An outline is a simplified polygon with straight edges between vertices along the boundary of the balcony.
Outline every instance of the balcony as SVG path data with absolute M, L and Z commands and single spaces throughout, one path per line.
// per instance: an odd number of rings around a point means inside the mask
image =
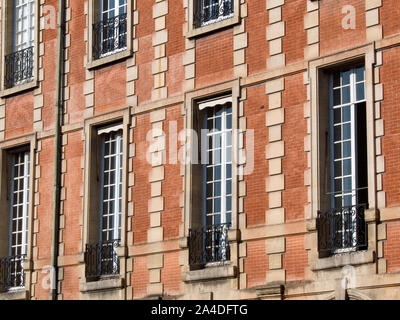
M 365 206 L 361 205 L 353 206 L 336 209 L 332 209 L 326 212 L 319 211 L 317 219 L 318 243 L 318 250 L 321 257 L 331 256 L 336 254 L 361 250 L 366 250 L 368 245 L 367 236 L 367 227 L 364 215 Z
M 99 59 L 113 54 L 125 50 L 127 47 L 127 14 L 121 14 L 121 15 L 113 17 L 109 19 L 93 24 L 93 59 Z
M 231 224 L 219 224 L 221 225 L 216 225 L 198 228 L 193 228 L 189 230 L 189 239 L 188 243 L 189 251 L 189 264 L 192 269 L 199 269 L 203 268 L 207 265 L 221 265 L 230 260 L 230 248 L 228 240 L 228 231 Z
M 34 47 L 30 47 L 25 49 L 24 49 L 5 56 L 5 76 L 4 83 L 5 89 L 9 89 L 13 87 L 33 80 L 34 62 Z
M 234 13 L 234 0 L 210 0 L 208 1 L 202 0 L 202 4 L 198 9 L 194 11 L 194 24 L 195 28 L 201 27 L 233 17 Z
M 25 284 L 25 273 L 23 267 L 23 263 L 26 259 L 26 255 L 19 255 L 17 256 L 0 258 L 0 293 L 11 291 L 15 289 L 23 288 Z
M 119 275 L 120 270 L 120 266 L 119 259 L 117 253 L 117 249 L 119 245 L 120 241 L 118 240 L 114 240 L 93 244 L 87 244 L 84 256 L 85 268 L 85 275 L 87 281 L 96 281 L 105 276 Z

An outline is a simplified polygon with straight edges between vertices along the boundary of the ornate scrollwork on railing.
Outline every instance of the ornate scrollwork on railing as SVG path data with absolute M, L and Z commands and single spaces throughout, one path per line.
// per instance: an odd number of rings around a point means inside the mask
M 84 257 L 85 265 L 85 276 L 88 281 L 95 281 L 99 279 L 99 277 L 109 275 L 115 275 L 119 274 L 120 265 L 119 260 L 117 253 L 117 249 L 119 245 L 120 240 L 115 240 L 92 244 L 87 244 Z
M 353 206 L 334 209 L 324 212 L 319 211 L 317 219 L 318 241 L 318 251 L 330 255 L 352 250 L 367 249 L 367 228 L 364 215 L 365 206 L 361 205 Z
M 26 259 L 26 255 L 18 255 L 16 256 L 0 258 L 0 292 L 5 292 L 12 288 L 19 288 L 24 287 L 25 283 L 25 273 L 23 267 L 23 263 Z
M 127 14 L 121 14 L 119 15 L 93 24 L 93 58 L 98 59 L 117 52 L 126 49 L 127 45 Z
M 189 262 L 190 266 L 198 268 L 203 267 L 207 264 L 212 263 L 223 263 L 230 260 L 230 248 L 228 238 L 228 232 L 230 225 L 228 224 L 219 224 L 221 225 L 216 225 L 198 228 L 193 228 L 189 230 Z
M 5 76 L 4 83 L 6 90 L 20 84 L 33 80 L 34 60 L 34 47 L 30 47 L 25 49 L 9 54 L 5 56 Z
M 233 0 L 199 0 L 199 5 L 195 6 L 194 15 L 194 27 L 198 28 L 203 26 L 209 24 L 232 17 L 234 12 L 234 4 Z

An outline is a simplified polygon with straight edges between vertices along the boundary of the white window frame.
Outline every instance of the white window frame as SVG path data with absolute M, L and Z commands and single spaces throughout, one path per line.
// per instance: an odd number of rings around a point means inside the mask
M 211 19 L 202 23 L 200 27 L 207 26 L 207 25 L 222 21 L 233 17 L 234 16 L 234 12 L 228 15 L 223 15 L 223 9 L 224 3 L 229 1 L 232 2 L 233 7 L 235 5 L 233 0 L 217 0 L 217 2 L 213 3 L 211 3 L 215 0 L 197 0 L 201 2 L 200 3 L 202 14 L 205 9 L 210 9 L 213 7 L 218 5 L 219 10 L 218 8 L 219 13 L 218 18 Z M 205 5 L 205 1 L 209 1 L 209 5 Z
M 119 130 L 120 126 L 117 126 L 117 130 L 113 130 L 108 132 L 98 132 L 102 135 L 101 140 L 101 173 L 100 196 L 100 242 L 116 240 L 121 240 L 121 230 L 122 206 L 120 206 L 120 201 L 122 205 L 122 190 L 123 186 L 122 182 L 123 150 L 123 136 L 122 131 Z M 105 157 L 114 158 L 115 164 L 115 168 L 108 170 L 104 169 Z M 105 155 L 105 143 L 111 143 L 115 144 L 115 154 Z M 114 181 L 109 181 L 108 185 L 104 185 L 104 177 L 105 173 L 115 171 Z M 113 202 L 114 208 L 114 213 L 112 214 L 104 212 L 104 202 Z M 109 199 L 104 199 L 104 188 L 114 186 L 114 192 Z M 106 226 L 103 225 L 103 217 L 112 215 L 112 219 L 113 223 L 112 227 Z M 112 238 L 109 239 L 108 234 L 112 230 Z M 103 234 L 107 233 L 107 239 L 104 239 Z
M 232 103 L 224 103 L 233 99 L 229 97 L 199 104 L 199 110 L 205 109 L 203 124 L 203 128 L 206 132 L 206 138 L 205 153 L 207 161 L 203 166 L 203 197 L 202 220 L 202 224 L 206 229 L 209 227 L 216 227 L 220 226 L 221 229 L 215 232 L 222 232 L 221 242 L 226 241 L 227 231 L 231 227 L 232 219 L 233 177 L 232 179 L 233 165 L 232 159 L 233 153 L 233 131 L 232 127 L 233 123 Z M 217 249 L 220 251 L 221 261 L 208 262 L 207 266 L 218 264 L 222 262 L 229 263 L 226 254 L 226 248 L 222 246 Z M 207 170 L 218 166 L 219 165 L 221 169 L 221 175 L 220 179 L 214 180 L 215 176 L 215 172 L 213 169 L 212 180 L 207 180 Z M 221 120 L 221 130 L 211 129 L 208 126 L 208 121 L 212 119 L 213 125 L 218 118 Z M 218 162 L 212 155 L 212 163 L 207 162 L 210 158 L 209 153 L 213 153 L 220 148 L 220 158 Z M 220 197 L 220 211 L 215 211 L 214 206 L 214 201 Z M 217 183 L 220 183 L 220 196 L 215 196 L 214 188 Z M 213 190 L 211 198 L 207 196 L 207 186 L 213 184 Z M 213 212 L 208 212 L 207 202 L 212 201 Z M 207 248 L 204 240 L 204 250 L 210 249 L 214 257 L 215 251 L 213 246 Z M 220 115 L 215 115 L 215 108 L 220 107 L 222 111 Z M 231 166 L 230 178 L 227 178 L 227 165 Z M 227 195 L 227 186 L 229 180 L 231 184 L 231 192 Z M 221 139 L 219 144 L 215 145 L 215 137 L 219 135 Z M 229 196 L 230 198 L 230 210 L 227 210 L 226 204 Z M 206 114 L 209 109 L 213 109 L 213 115 L 210 117 Z M 227 127 L 227 121 L 228 117 L 232 118 L 230 128 Z M 212 224 L 207 224 L 207 217 L 211 217 Z M 220 222 L 215 224 L 215 218 L 219 216 Z M 227 159 L 228 151 L 230 147 L 230 159 Z M 210 139 L 214 145 L 209 145 Z M 211 237 L 214 239 L 215 234 L 214 232 Z M 214 240 L 212 240 L 212 244 L 214 245 Z M 227 218 L 230 214 L 230 219 Z M 230 139 L 230 145 L 228 142 Z
M 34 47 L 35 37 L 34 35 L 35 31 L 35 0 L 14 0 L 14 14 L 13 47 L 13 51 L 16 52 L 30 47 Z M 24 39 L 25 35 L 27 32 L 27 39 Z M 24 26 L 23 20 L 27 20 Z M 19 17 L 19 12 L 21 14 Z
M 357 157 L 356 150 L 356 125 L 355 109 L 357 104 L 366 103 L 366 89 L 365 85 L 366 81 L 365 68 L 363 65 L 363 78 L 360 82 L 356 80 L 356 71 L 360 68 L 348 68 L 350 73 L 349 78 L 349 84 L 342 84 L 342 71 L 339 71 L 340 77 L 340 82 L 339 86 L 334 87 L 334 75 L 331 73 L 329 86 L 330 90 L 330 108 L 329 112 L 330 142 L 330 163 L 331 185 L 331 208 L 336 210 L 335 198 L 342 197 L 341 207 L 352 207 L 358 205 L 357 200 L 357 165 L 356 161 Z M 353 247 L 335 250 L 335 253 L 340 253 L 352 251 L 356 250 L 356 238 L 357 226 L 356 215 L 352 213 L 353 208 L 349 208 L 338 212 L 337 215 L 341 215 L 342 221 L 342 230 L 334 230 L 335 235 L 339 233 L 342 234 L 342 242 L 345 242 L 345 234 L 351 230 L 345 227 L 346 223 L 345 218 L 346 214 L 352 214 L 352 233 Z M 337 123 L 334 122 L 334 111 L 338 109 L 343 110 L 348 107 L 350 108 L 350 120 L 343 122 L 343 118 Z M 343 143 L 349 140 L 351 143 L 351 153 L 349 157 L 343 157 Z M 351 175 L 345 175 L 343 171 L 344 169 L 343 160 L 351 160 Z M 364 95 L 362 99 L 357 100 L 357 84 L 364 84 Z M 350 101 L 343 103 L 343 98 L 342 89 L 349 86 Z M 334 129 L 336 125 L 341 126 L 341 140 L 335 141 Z M 336 194 L 335 190 L 335 178 L 342 178 L 341 192 Z M 334 149 L 335 144 L 341 144 L 342 157 L 336 159 Z M 350 124 L 350 139 L 344 140 L 344 131 L 343 129 L 345 124 Z M 335 105 L 334 100 L 334 90 L 340 90 L 340 96 L 341 100 L 340 104 Z M 341 161 L 341 175 L 335 175 L 335 161 Z M 344 182 L 345 178 L 351 178 L 351 190 L 345 190 L 345 186 Z M 344 205 L 344 196 L 351 196 L 351 204 Z
M 11 186 L 10 195 L 10 218 L 9 241 L 9 258 L 14 260 L 9 262 L 15 264 L 14 269 L 19 270 L 21 274 L 17 271 L 13 274 L 15 277 L 19 276 L 23 276 L 24 271 L 23 266 L 24 257 L 26 257 L 28 253 L 28 235 L 29 203 L 30 163 L 30 151 L 22 151 L 17 153 L 12 154 Z M 23 166 L 23 174 L 17 177 L 16 178 L 15 173 L 16 166 Z M 21 207 L 22 211 L 22 215 L 15 218 L 14 211 L 14 207 Z M 18 222 L 15 233 L 13 230 L 14 223 L 22 219 L 21 230 L 18 229 Z M 17 195 L 18 203 L 14 203 L 14 193 L 21 193 L 22 190 L 22 199 L 20 199 Z M 23 185 L 21 190 L 16 186 L 16 181 L 23 180 Z M 24 161 L 16 163 L 16 160 L 22 155 Z M 17 242 L 13 241 L 13 234 L 17 234 L 16 238 Z M 20 288 L 19 287 L 14 288 L 10 288 L 9 292 Z M 18 269 L 17 264 L 21 264 Z M 20 213 L 19 209 L 16 210 Z
M 124 4 L 120 4 L 119 0 L 115 0 L 114 4 L 115 4 L 113 8 L 110 8 L 110 0 L 101 0 L 100 3 L 100 21 L 104 21 L 104 15 L 106 15 L 108 19 L 119 16 L 120 14 L 119 12 L 121 8 L 124 8 L 124 14 L 127 14 L 128 6 L 127 0 L 124 1 Z M 127 45 L 126 47 L 116 49 L 100 55 L 99 59 L 112 55 L 119 52 L 125 51 L 127 49 Z M 118 28 L 114 28 L 115 34 L 114 33 L 114 38 L 119 39 L 120 36 Z M 128 15 L 126 18 L 127 29 L 125 35 L 127 38 L 128 36 L 128 30 L 129 26 L 128 21 Z M 108 40 L 103 38 L 104 36 L 103 31 L 101 34 L 101 44 L 103 47 L 104 41 Z M 104 9 L 104 1 L 108 1 L 108 9 Z M 118 6 L 115 2 L 119 2 Z M 118 40 L 115 40 L 117 44 L 118 44 Z M 128 39 L 126 39 L 127 43 Z

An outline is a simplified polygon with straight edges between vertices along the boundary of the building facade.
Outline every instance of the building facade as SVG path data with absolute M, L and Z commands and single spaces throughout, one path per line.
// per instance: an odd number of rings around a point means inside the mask
M 400 72 L 400 4 L 395 0 L 8 0 L 1 0 L 0 151 L 0 299 L 386 299 L 400 299 L 400 110 L 399 106 Z

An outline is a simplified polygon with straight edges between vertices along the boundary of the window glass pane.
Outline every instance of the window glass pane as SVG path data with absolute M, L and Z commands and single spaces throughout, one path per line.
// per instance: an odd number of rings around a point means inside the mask
M 344 142 L 343 145 L 343 156 L 344 158 L 351 157 L 351 142 Z
M 334 168 L 334 172 L 335 176 L 341 176 L 342 174 L 342 162 L 340 161 L 335 161 Z
M 343 140 L 346 140 L 351 138 L 351 124 L 347 123 L 349 124 L 344 124 L 343 127 Z
M 350 103 L 350 86 L 347 86 L 342 88 L 342 104 L 346 104 Z
M 334 141 L 338 141 L 342 140 L 341 132 L 342 128 L 341 125 L 338 125 L 334 127 Z
M 350 84 L 350 75 L 351 73 L 349 69 L 348 71 L 342 72 L 342 85 L 346 85 Z
M 357 83 L 356 90 L 356 97 L 357 95 L 356 99 L 359 100 L 363 100 L 365 97 L 365 88 L 364 90 L 365 86 L 364 83 L 359 83 L 358 85 Z
M 349 158 L 348 160 L 344 160 L 343 163 L 343 175 L 350 175 L 352 174 L 352 170 L 351 161 Z
M 342 109 L 343 120 L 341 121 L 346 122 L 350 121 L 351 118 L 350 107 L 348 106 L 344 107 Z
M 355 70 L 356 76 L 356 81 L 359 82 L 364 80 L 365 78 L 364 73 L 365 69 L 364 67 L 360 67 Z
M 341 103 L 341 90 L 339 89 L 335 89 L 334 92 L 334 100 L 333 102 L 335 106 L 338 105 L 342 104 Z

